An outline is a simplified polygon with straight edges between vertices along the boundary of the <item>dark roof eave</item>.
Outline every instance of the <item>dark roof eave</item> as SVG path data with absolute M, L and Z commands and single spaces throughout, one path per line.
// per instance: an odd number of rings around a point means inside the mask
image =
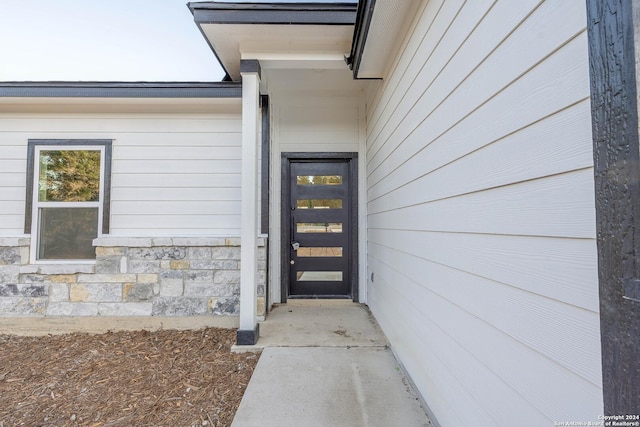
M 359 2 L 351 50 L 349 58 L 346 58 L 350 68 L 353 72 L 354 79 L 358 79 L 358 75 L 361 62 L 375 6 L 376 0 L 362 0 Z
M 319 3 L 238 3 L 196 2 L 187 4 L 193 15 L 196 23 L 201 24 L 241 24 L 306 25 L 354 25 L 357 9 L 357 4 L 353 2 Z
M 59 97 L 82 98 L 242 98 L 242 84 L 237 82 L 104 82 L 0 82 L 0 97 Z

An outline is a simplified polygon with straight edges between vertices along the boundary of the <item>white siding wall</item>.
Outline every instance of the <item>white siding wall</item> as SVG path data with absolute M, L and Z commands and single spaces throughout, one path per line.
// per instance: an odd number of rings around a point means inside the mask
M 26 183 L 25 179 L 27 146 L 26 143 L 14 138 L 7 137 L 4 131 L 4 120 L 0 120 L 0 236 L 14 236 L 23 234 L 24 230 L 25 195 L 25 187 Z
M 359 93 L 336 91 L 300 91 L 283 93 L 282 102 L 278 102 L 278 135 L 281 152 L 359 152 Z
M 133 114 L 1 114 L 0 120 L 0 236 L 23 234 L 27 139 L 113 139 L 111 211 L 111 235 L 137 236 L 239 235 L 240 196 L 241 121 L 239 114 L 181 114 L 162 114 L 147 115 Z
M 596 246 L 585 3 L 581 0 L 542 1 L 433 0 L 425 2 L 409 28 L 384 81 L 368 92 L 367 139 L 368 278 L 373 272 L 375 281 L 369 281 L 368 302 L 402 362 L 442 426 L 550 426 L 555 421 L 596 421 L 602 408 Z

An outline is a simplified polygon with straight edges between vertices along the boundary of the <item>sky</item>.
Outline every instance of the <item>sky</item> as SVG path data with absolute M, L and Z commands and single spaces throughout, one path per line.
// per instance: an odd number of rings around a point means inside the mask
M 220 81 L 225 73 L 195 23 L 186 4 L 189 0 L 0 0 L 0 81 Z M 230 0 L 237 2 L 249 1 L 260 2 L 275 1 L 293 3 L 302 0 Z M 315 2 L 333 2 L 336 0 L 311 0 Z
M 219 81 L 225 76 L 213 53 L 194 22 L 185 0 L 0 0 L 0 81 Z

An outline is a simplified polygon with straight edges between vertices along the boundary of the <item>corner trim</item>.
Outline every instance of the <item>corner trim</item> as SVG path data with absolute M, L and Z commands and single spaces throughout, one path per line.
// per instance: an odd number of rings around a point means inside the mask
M 271 153 L 270 117 L 269 95 L 260 95 L 261 111 L 261 118 L 262 122 L 261 127 L 262 144 L 261 151 L 261 234 L 269 234 L 269 208 L 270 198 L 269 179 L 271 171 L 270 159 Z

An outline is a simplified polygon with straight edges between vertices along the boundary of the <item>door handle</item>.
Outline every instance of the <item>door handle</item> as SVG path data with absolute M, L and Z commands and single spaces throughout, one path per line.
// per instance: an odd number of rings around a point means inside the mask
M 294 242 L 291 242 L 291 245 L 294 251 L 297 251 L 299 249 L 300 245 L 300 243 L 296 241 L 292 241 Z

